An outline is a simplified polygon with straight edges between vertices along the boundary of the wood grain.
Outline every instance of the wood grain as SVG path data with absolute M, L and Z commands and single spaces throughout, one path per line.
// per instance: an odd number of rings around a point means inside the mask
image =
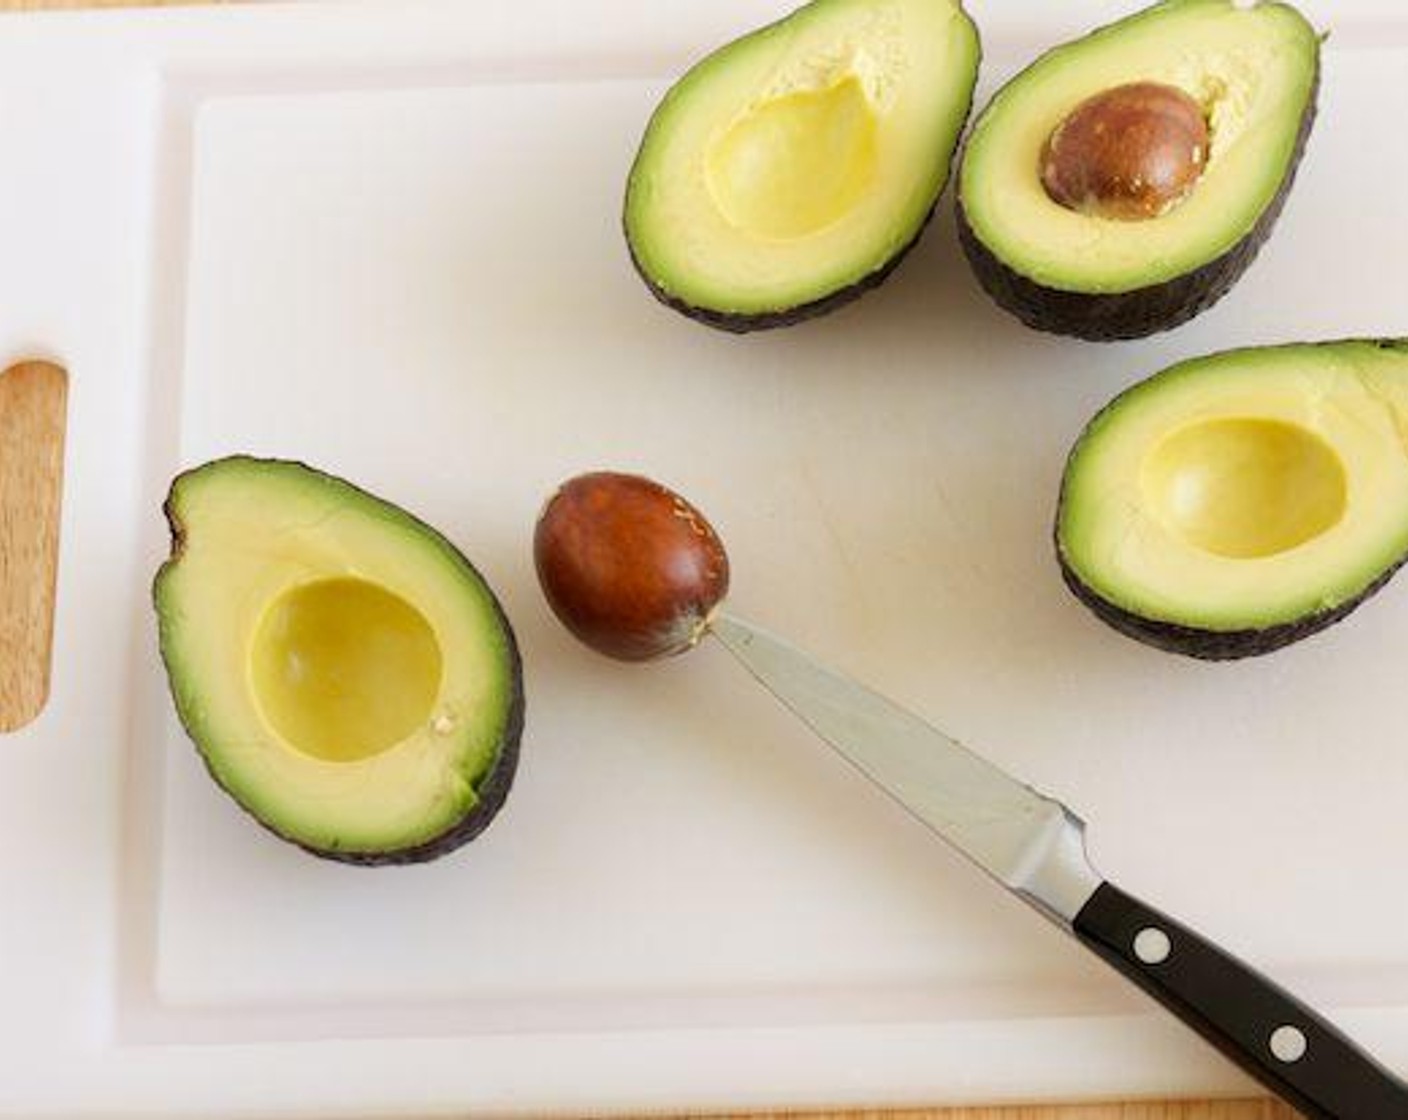
M 0 374 L 0 732 L 14 731 L 36 718 L 46 702 L 49 689 L 64 445 L 67 375 L 62 368 L 46 361 L 23 362 Z
M 1083 1104 L 1056 1107 L 1039 1105 L 1009 1108 L 930 1109 L 903 1111 L 845 1111 L 775 1114 L 774 1120 L 922 1120 L 1297 1120 L 1299 1114 L 1283 1105 L 1265 1100 L 1242 1100 L 1238 1101 L 1208 1101 Z
M 248 2 L 248 0 L 0 0 L 0 12 L 10 11 L 66 10 L 89 9 L 105 9 L 139 7 L 173 7 L 211 4 Z
M 1226 1101 L 1195 1100 L 1178 1102 L 1155 1102 L 1002 1108 L 928 1109 L 901 1111 L 856 1110 L 775 1114 L 777 1120 L 908 1120 L 1295 1120 L 1297 1113 L 1282 1105 L 1264 1100 Z M 0 11 L 13 10 L 105 8 L 136 6 L 169 7 L 203 3 L 234 3 L 242 0 L 0 0 Z M 5 463 L 10 460 L 30 462 L 29 472 L 35 469 L 32 455 L 3 454 L 12 441 L 0 434 L 0 504 L 10 485 L 5 480 Z M 61 455 L 56 463 L 50 452 L 48 475 L 41 466 L 39 488 L 55 489 L 61 465 Z M 4 602 L 5 542 L 0 535 L 0 604 Z M 5 606 L 0 605 L 0 650 L 8 652 L 8 638 L 4 629 Z M 4 719 L 5 678 L 0 664 L 0 720 Z M 4 427 L 4 378 L 0 378 L 0 433 Z M 28 642 L 48 648 L 47 633 L 42 640 L 29 637 Z

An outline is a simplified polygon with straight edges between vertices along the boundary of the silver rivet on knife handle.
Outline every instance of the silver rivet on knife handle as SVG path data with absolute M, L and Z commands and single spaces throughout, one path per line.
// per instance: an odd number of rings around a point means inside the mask
M 734 618 L 718 617 L 712 631 L 760 681 L 826 741 L 926 825 L 1140 987 L 1308 1117 L 1324 1120 L 1408 1120 L 1408 1086 L 1323 1016 L 1214 943 L 1097 876 L 1085 855 L 1083 824 L 1059 802 L 1028 787 L 884 697 L 820 665 L 783 642 Z

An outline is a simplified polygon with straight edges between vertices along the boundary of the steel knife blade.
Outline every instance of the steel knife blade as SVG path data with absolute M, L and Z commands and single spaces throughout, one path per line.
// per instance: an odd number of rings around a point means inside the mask
M 902 707 L 848 677 L 824 667 L 778 637 L 725 613 L 712 620 L 711 632 L 768 689 L 816 733 L 918 819 L 1005 886 L 1019 894 L 1059 923 L 1069 925 L 1102 882 L 1084 855 L 1084 824 L 1059 801 L 1031 788 Z
M 1165 1006 L 1237 1064 L 1313 1120 L 1408 1120 L 1408 1086 L 1322 1015 L 1202 935 L 1121 890 L 1098 874 L 1085 854 L 1084 823 L 1058 800 L 1035 790 L 906 709 L 844 675 L 823 666 L 785 641 L 726 612 L 712 618 L 709 631 L 765 686 L 820 737 L 918 819 L 1009 890 L 1021 897 Z

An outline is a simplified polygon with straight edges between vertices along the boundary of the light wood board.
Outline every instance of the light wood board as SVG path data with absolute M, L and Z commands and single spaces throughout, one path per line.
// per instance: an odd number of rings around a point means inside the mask
M 1264 1100 L 1202 1101 L 1095 1104 L 1077 1104 L 1058 1107 L 1037 1105 L 1012 1108 L 921 1109 L 908 1111 L 837 1111 L 783 1114 L 791 1120 L 1293 1120 L 1300 1115 L 1283 1105 Z
M 0 732 L 17 730 L 37 717 L 48 698 L 63 461 L 67 377 L 63 369 L 46 361 L 21 362 L 0 375 Z

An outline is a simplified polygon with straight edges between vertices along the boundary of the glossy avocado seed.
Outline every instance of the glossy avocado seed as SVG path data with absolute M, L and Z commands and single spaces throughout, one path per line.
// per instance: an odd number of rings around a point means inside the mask
M 537 572 L 547 600 L 560 621 L 585 644 L 603 654 L 626 661 L 645 661 L 680 653 L 692 647 L 704 634 L 711 611 L 726 596 L 730 568 L 723 545 L 705 517 L 687 501 L 662 485 L 640 476 L 600 472 L 578 476 L 562 485 L 545 506 L 536 525 L 534 544 Z
M 1056 127 L 1043 148 L 1040 166 L 1041 180 L 1049 196 L 1063 207 L 1097 217 L 1125 221 L 1138 221 L 1159 217 L 1180 203 L 1195 186 L 1208 160 L 1210 139 L 1207 122 L 1200 104 L 1177 87 L 1151 82 L 1138 82 L 1109 89 L 1082 102 Z

